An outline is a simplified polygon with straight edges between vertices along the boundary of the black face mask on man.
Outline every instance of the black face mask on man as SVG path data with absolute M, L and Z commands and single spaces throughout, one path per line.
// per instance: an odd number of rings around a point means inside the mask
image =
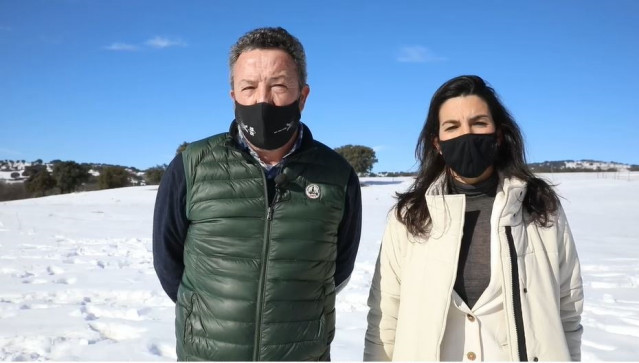
M 496 133 L 486 134 L 474 134 L 470 133 L 444 141 L 439 141 L 440 151 L 446 164 L 461 177 L 470 178 L 474 178 L 478 177 L 490 167 L 494 164 L 497 153 L 497 138 Z
M 243 136 L 255 147 L 266 150 L 275 150 L 285 145 L 291 138 L 299 126 L 301 115 L 299 104 L 299 99 L 290 104 L 285 106 L 278 106 L 268 103 L 259 103 L 252 105 L 241 105 L 235 101 L 235 118 L 241 129 Z

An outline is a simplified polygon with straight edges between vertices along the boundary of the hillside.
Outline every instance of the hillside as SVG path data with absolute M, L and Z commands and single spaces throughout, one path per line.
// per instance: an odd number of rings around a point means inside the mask
M 608 162 L 592 160 L 565 160 L 561 161 L 546 161 L 539 163 L 532 163 L 528 164 L 534 173 L 546 173 L 569 172 L 618 172 L 639 171 L 639 165 L 633 165 L 620 163 L 612 161 Z
M 16 182 L 22 182 L 28 178 L 24 173 L 27 167 L 40 164 L 45 165 L 49 172 L 53 172 L 53 165 L 60 160 L 54 160 L 48 163 L 43 163 L 42 160 L 38 160 L 31 162 L 27 162 L 23 160 L 0 160 L 0 181 L 11 183 Z M 100 170 L 106 167 L 120 167 L 125 169 L 131 176 L 131 181 L 133 185 L 144 185 L 143 182 L 144 172 L 134 167 L 127 167 L 115 165 L 96 163 L 82 163 L 81 165 L 85 166 L 89 169 L 89 173 L 94 177 L 98 177 L 100 174 Z
M 159 166 L 142 171 L 132 167 L 126 167 L 115 165 L 88 163 L 79 164 L 75 162 L 55 160 L 44 164 L 41 159 L 33 162 L 4 160 L 0 162 L 0 201 L 14 200 L 80 191 L 86 191 L 152 184 L 159 184 L 161 178 L 164 171 L 165 166 Z
M 534 173 L 580 172 L 618 172 L 639 171 L 639 165 L 626 164 L 612 161 L 608 162 L 592 160 L 564 160 L 560 161 L 547 161 L 528 164 Z M 43 163 L 40 159 L 33 162 L 27 162 L 23 160 L 0 160 L 0 182 L 13 183 L 22 182 L 28 178 L 24 174 L 25 168 L 35 164 L 44 164 L 50 173 L 53 169 L 53 164 L 60 160 L 55 160 L 48 163 Z M 131 176 L 131 185 L 144 185 L 144 171 L 141 171 L 134 167 L 127 167 L 115 165 L 96 163 L 82 163 L 89 168 L 89 173 L 94 177 L 100 176 L 100 170 L 106 167 L 121 167 L 127 170 Z M 390 173 L 379 173 L 379 176 L 385 176 Z M 403 175 L 410 172 L 402 173 L 392 173 L 394 174 Z

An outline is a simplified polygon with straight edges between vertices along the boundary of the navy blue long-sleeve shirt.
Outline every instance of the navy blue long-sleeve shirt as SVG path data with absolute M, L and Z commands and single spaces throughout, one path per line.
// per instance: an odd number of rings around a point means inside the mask
M 182 156 L 178 154 L 171 162 L 167 168 L 158 189 L 154 211 L 153 228 L 153 247 L 154 267 L 163 288 L 169 297 L 175 302 L 177 298 L 177 292 L 184 269 L 183 254 L 186 237 L 189 226 L 189 221 L 186 216 L 186 180 Z M 352 170 L 348 183 L 344 215 L 338 230 L 336 267 L 334 278 L 335 284 L 338 288 L 348 280 L 353 270 L 359 244 L 361 229 L 361 192 L 357 175 Z

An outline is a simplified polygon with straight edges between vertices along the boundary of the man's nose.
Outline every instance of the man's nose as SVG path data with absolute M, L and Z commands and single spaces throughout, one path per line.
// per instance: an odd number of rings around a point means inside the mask
M 256 103 L 272 103 L 272 96 L 269 88 L 265 85 L 261 85 L 257 87 L 256 94 Z

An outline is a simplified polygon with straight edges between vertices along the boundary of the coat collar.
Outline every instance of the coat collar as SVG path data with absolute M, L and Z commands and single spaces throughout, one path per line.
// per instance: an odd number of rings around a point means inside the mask
M 431 238 L 444 234 L 451 227 L 453 218 L 463 221 L 465 210 L 465 196 L 461 194 L 448 194 L 446 182 L 446 173 L 444 172 L 430 185 L 425 194 L 431 220 L 432 221 Z M 492 221 L 497 222 L 501 226 L 512 226 L 522 223 L 523 213 L 522 203 L 526 192 L 526 183 L 520 179 L 514 178 L 507 178 L 499 173 L 499 183 L 493 207 Z
M 513 226 L 522 223 L 523 219 L 523 202 L 526 191 L 526 183 L 520 179 L 514 178 L 501 178 L 500 186 L 498 188 L 498 192 L 495 198 L 494 211 L 501 209 L 501 212 L 498 216 L 500 226 Z
M 303 127 L 301 143 L 298 150 L 304 150 L 313 146 L 314 139 L 311 131 L 306 124 L 300 122 L 300 125 Z M 239 147 L 240 145 L 238 141 L 239 137 L 238 133 L 237 121 L 233 120 L 230 125 L 229 130 L 229 138 Z

